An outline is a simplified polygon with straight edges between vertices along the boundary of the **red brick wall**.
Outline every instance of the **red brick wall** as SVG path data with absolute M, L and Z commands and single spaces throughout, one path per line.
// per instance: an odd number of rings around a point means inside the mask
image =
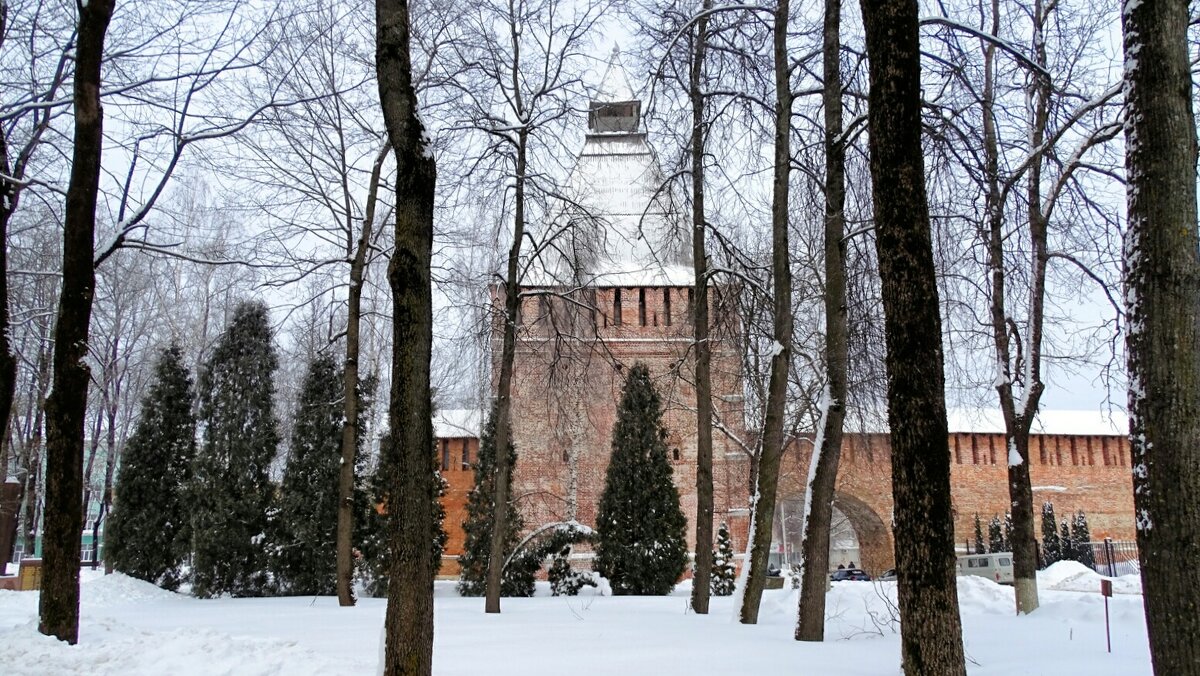
M 689 547 L 694 544 L 695 484 L 695 429 L 689 298 L 687 287 L 661 288 L 620 288 L 620 322 L 617 317 L 617 288 L 601 288 L 575 292 L 567 298 L 547 290 L 529 289 L 522 300 L 513 388 L 513 434 L 518 453 L 513 490 L 529 528 L 568 518 L 572 465 L 577 466 L 575 518 L 593 527 L 610 452 L 611 436 L 626 369 L 638 360 L 647 364 L 663 399 L 669 448 L 678 451 L 674 476 L 688 524 Z M 1127 440 L 1122 437 L 1041 435 L 1031 440 L 1031 470 L 1036 512 L 1043 501 L 1052 501 L 1060 518 L 1078 510 L 1086 511 L 1093 538 L 1134 539 L 1132 496 Z M 891 459 L 890 441 L 887 434 L 848 434 L 844 441 L 835 503 L 850 518 L 860 539 L 862 566 L 876 573 L 893 566 Z M 953 433 L 949 438 L 956 544 L 972 538 L 975 513 L 985 520 L 1007 511 L 1006 457 L 1003 435 Z M 748 462 L 741 445 L 722 432 L 714 430 L 715 523 L 729 522 L 737 552 L 744 550 L 748 525 Z M 713 392 L 719 417 L 744 442 L 741 364 L 735 342 L 718 328 L 713 337 Z M 461 552 L 466 496 L 474 476 L 459 461 L 461 439 L 438 440 L 452 447 L 451 468 L 444 473 L 451 485 L 447 498 L 448 557 Z M 778 500 L 802 499 L 811 446 L 810 439 L 797 439 L 784 453 Z M 719 292 L 711 299 L 710 314 L 716 323 L 725 318 Z M 493 354 L 499 356 L 499 328 L 496 324 Z M 493 288 L 493 302 L 503 305 L 497 289 Z M 457 572 L 443 564 L 443 575 Z M 472 461 L 478 445 L 471 445 Z
M 458 576 L 457 556 L 462 553 L 464 544 L 464 534 L 462 523 L 466 520 L 467 512 L 466 508 L 468 496 L 474 485 L 474 476 L 471 465 L 477 461 L 479 440 L 475 438 L 464 437 L 438 438 L 435 451 L 439 468 L 448 485 L 446 493 L 442 500 L 446 513 L 443 525 L 448 537 L 441 567 L 439 574 L 443 576 Z
M 513 431 L 519 457 L 514 478 L 515 493 L 530 527 L 568 518 L 570 512 L 571 466 L 577 467 L 575 519 L 593 527 L 611 448 L 611 434 L 627 369 L 637 361 L 647 364 L 664 403 L 664 423 L 669 432 L 668 443 L 683 510 L 689 519 L 688 538 L 694 537 L 696 443 L 692 373 L 690 289 L 686 287 L 594 288 L 566 300 L 556 295 L 528 295 L 522 300 L 521 325 L 514 372 Z M 748 465 L 738 443 L 717 431 L 714 435 L 715 522 L 729 521 L 736 533 L 745 534 Z M 742 390 L 739 355 L 732 343 L 716 329 L 713 344 L 713 389 L 720 420 L 736 421 L 735 430 L 742 427 Z M 717 293 L 710 298 L 710 314 L 718 324 L 725 312 Z
M 1035 435 L 1031 440 L 1031 479 L 1034 490 L 1036 532 L 1040 535 L 1040 509 L 1042 502 L 1052 502 L 1060 519 L 1080 509 L 1086 513 L 1093 539 L 1134 540 L 1133 502 L 1127 439 L 1119 436 Z M 953 506 L 955 511 L 955 542 L 961 545 L 973 538 L 974 516 L 977 512 L 985 523 L 994 515 L 1003 516 L 1008 509 L 1007 456 L 1003 434 L 951 433 L 949 441 Z M 837 487 L 838 494 L 849 502 L 860 502 L 869 507 L 887 527 L 887 539 L 863 537 L 868 525 L 847 512 L 860 536 L 865 567 L 878 571 L 892 566 L 890 521 L 892 512 L 890 439 L 887 434 L 850 434 L 845 437 Z M 812 443 L 806 439 L 792 444 L 785 454 L 779 499 L 802 498 Z

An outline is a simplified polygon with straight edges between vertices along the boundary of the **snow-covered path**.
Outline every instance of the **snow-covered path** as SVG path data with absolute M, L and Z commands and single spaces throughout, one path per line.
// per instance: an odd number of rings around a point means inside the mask
M 899 646 L 883 596 L 895 597 L 895 583 L 837 583 L 830 594 L 826 643 L 802 644 L 791 639 L 795 591 L 767 591 L 759 626 L 732 624 L 731 598 L 714 599 L 712 614 L 704 618 L 686 612 L 687 590 L 682 587 L 669 597 L 616 598 L 588 593 L 575 598 L 505 599 L 501 616 L 484 615 L 481 599 L 458 599 L 449 583 L 437 583 L 435 673 L 445 675 L 544 676 L 574 674 L 654 675 L 803 673 L 824 676 L 875 676 L 899 674 Z M 197 600 L 168 593 L 120 575 L 84 578 L 81 644 L 72 648 L 36 633 L 36 593 L 0 592 L 0 671 L 8 675 L 111 674 L 289 674 L 374 674 L 384 601 L 364 598 L 356 608 L 340 609 L 332 597 Z M 979 578 L 960 578 L 959 593 L 971 676 L 1097 674 L 1151 675 L 1140 594 L 1120 594 L 1110 600 L 1114 653 L 1105 654 L 1103 598 L 1082 590 L 1098 587 L 1096 575 L 1057 565 L 1043 577 L 1043 607 L 1030 617 L 1014 618 L 1012 591 Z M 1134 589 L 1137 580 L 1121 578 L 1117 588 Z

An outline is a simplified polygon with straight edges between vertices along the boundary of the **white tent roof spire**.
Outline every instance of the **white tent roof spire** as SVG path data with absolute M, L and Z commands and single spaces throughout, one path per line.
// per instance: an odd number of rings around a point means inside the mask
M 629 75 L 622 63 L 619 45 L 614 44 L 607 67 L 593 98 L 594 102 L 610 103 L 636 101 L 638 97 L 630 83 Z

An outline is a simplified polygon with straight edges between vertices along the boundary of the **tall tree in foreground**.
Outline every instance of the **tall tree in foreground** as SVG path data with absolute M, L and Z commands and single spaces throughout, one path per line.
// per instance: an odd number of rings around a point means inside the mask
M 712 420 L 712 394 L 710 326 L 708 294 L 708 257 L 706 245 L 705 180 L 705 154 L 707 127 L 705 118 L 704 67 L 708 36 L 708 15 L 703 15 L 696 21 L 689 72 L 688 93 L 692 116 L 691 143 L 692 239 L 694 278 L 694 307 L 692 311 L 694 335 L 697 442 L 696 480 L 697 500 L 695 520 L 695 561 L 691 602 L 693 610 L 699 614 L 708 614 L 713 566 L 713 520 L 714 502 L 712 468 L 713 459 Z M 712 0 L 703 0 L 700 9 L 702 14 L 712 9 Z
M 824 640 L 825 601 L 829 562 L 829 543 L 834 493 L 840 458 L 846 407 L 849 345 L 846 284 L 845 199 L 845 144 L 843 139 L 840 28 L 841 0 L 825 0 L 823 36 L 823 83 L 825 174 L 824 266 L 825 358 L 827 393 L 822 403 L 821 430 L 812 450 L 804 528 L 803 561 L 798 624 L 794 633 L 797 640 L 820 641 Z
M 1194 564 L 1200 554 L 1200 404 L 1200 253 L 1197 233 L 1196 174 L 1197 145 L 1188 50 L 1189 3 L 1185 0 L 1126 1 L 1122 13 L 1125 65 L 1128 226 L 1125 255 L 1127 329 L 1126 340 L 1129 387 L 1130 439 L 1138 543 L 1152 661 L 1156 674 L 1200 675 L 1200 569 Z
M 662 403 L 645 364 L 637 363 L 629 371 L 612 435 L 612 453 L 596 518 L 598 539 L 595 569 L 609 579 L 614 595 L 662 595 L 670 593 L 685 568 L 687 560 L 686 519 L 680 507 L 678 492 L 672 480 L 672 470 L 667 458 L 666 431 L 662 423 Z
M 467 519 L 462 525 L 465 536 L 462 553 L 459 558 L 460 574 L 457 590 L 463 596 L 482 596 L 485 592 L 495 525 L 493 504 L 496 499 L 496 450 L 497 404 L 493 408 L 481 436 L 477 458 L 473 467 L 474 485 L 467 500 Z M 504 567 L 503 562 L 508 560 L 519 542 L 524 523 L 520 512 L 510 497 L 501 548 L 503 578 L 500 590 L 501 596 L 533 596 L 534 580 L 532 576 L 515 575 L 518 567 Z M 517 452 L 510 436 L 508 447 L 509 460 L 505 479 L 510 482 Z
M 918 8 L 916 0 L 861 0 L 870 73 L 868 128 L 877 246 L 886 329 L 889 422 L 892 446 L 895 545 L 902 640 L 902 666 L 906 676 L 964 676 L 966 672 L 956 586 L 948 438 L 944 392 L 943 358 L 938 296 L 933 259 L 921 137 L 920 47 L 918 37 Z
M 199 388 L 200 403 L 198 420 L 203 430 L 203 442 L 195 460 L 191 516 L 193 536 L 193 593 L 203 598 L 227 594 L 235 596 L 257 596 L 264 593 L 267 581 L 266 537 L 268 530 L 267 515 L 275 490 L 268 473 L 279 444 L 278 422 L 274 413 L 275 375 L 279 363 L 272 343 L 268 310 L 261 301 L 238 304 L 224 333 L 219 338 L 201 376 Z
M 387 540 L 391 566 L 381 674 L 385 676 L 427 676 L 432 672 L 434 567 L 429 554 L 431 536 L 435 530 L 433 505 L 437 490 L 436 475 L 431 466 L 432 413 L 430 370 L 432 342 L 431 262 L 436 165 L 421 121 L 412 76 L 409 2 L 405 0 L 376 0 L 376 68 L 384 121 L 397 164 L 394 247 L 387 276 L 392 295 L 392 363 L 389 426 L 395 436 L 395 461 L 384 480 L 388 487 Z
M 771 364 L 759 458 L 752 501 L 750 557 L 738 609 L 740 623 L 756 625 L 765 580 L 772 534 L 780 460 L 784 441 L 783 431 L 793 330 L 792 281 L 789 247 L 789 182 L 791 166 L 791 115 L 794 97 L 790 85 L 791 63 L 788 56 L 787 42 L 790 11 L 790 0 L 779 0 L 773 12 L 773 58 L 775 89 L 773 175 L 771 211 L 773 303 L 773 343 L 771 351 Z
M 72 165 L 66 200 L 61 291 L 55 329 L 52 391 L 46 402 L 46 496 L 44 512 L 44 549 L 43 580 L 39 603 L 39 631 L 72 644 L 77 643 L 79 615 L 79 572 L 82 520 L 82 465 L 89 370 L 86 364 L 89 325 L 95 284 L 93 264 L 95 221 L 103 133 L 100 99 L 101 69 L 104 41 L 116 0 L 77 0 L 79 18 L 74 63 L 74 131 Z
M 190 536 L 187 493 L 195 451 L 195 419 L 193 411 L 193 381 L 183 362 L 183 351 L 177 344 L 162 351 L 155 368 L 154 380 L 142 402 L 138 423 L 124 450 L 116 485 L 118 500 L 106 533 L 106 559 L 116 570 L 171 590 L 176 589 L 182 580 L 181 566 L 190 549 Z
M 279 495 L 278 527 L 279 541 L 275 543 L 274 566 L 282 593 L 300 595 L 331 595 L 336 589 L 336 556 L 331 556 L 336 542 L 339 475 L 341 462 L 340 437 L 343 426 L 342 375 L 331 354 L 321 354 L 309 364 L 295 413 L 290 452 Z

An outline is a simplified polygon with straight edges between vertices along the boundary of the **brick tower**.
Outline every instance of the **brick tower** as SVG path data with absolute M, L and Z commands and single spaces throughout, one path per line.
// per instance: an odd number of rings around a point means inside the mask
M 688 525 L 689 545 L 694 537 L 696 450 L 692 350 L 692 272 L 690 226 L 681 201 L 668 188 L 641 124 L 641 103 L 630 83 L 616 49 L 589 108 L 586 137 L 560 203 L 546 223 L 529 224 L 535 235 L 522 284 L 512 399 L 513 437 L 518 453 L 512 492 L 530 530 L 552 522 L 574 520 L 593 527 L 611 451 L 611 433 L 627 369 L 638 361 L 647 363 L 664 403 L 669 452 Z M 714 431 L 715 522 L 728 521 L 742 547 L 746 525 L 748 460 L 741 445 L 745 438 L 738 344 L 719 327 L 737 325 L 723 300 L 722 287 L 710 289 L 710 314 L 714 319 L 712 363 L 714 407 L 719 423 Z M 499 326 L 493 338 L 493 359 L 500 358 Z M 502 289 L 493 286 L 493 302 L 503 307 Z

